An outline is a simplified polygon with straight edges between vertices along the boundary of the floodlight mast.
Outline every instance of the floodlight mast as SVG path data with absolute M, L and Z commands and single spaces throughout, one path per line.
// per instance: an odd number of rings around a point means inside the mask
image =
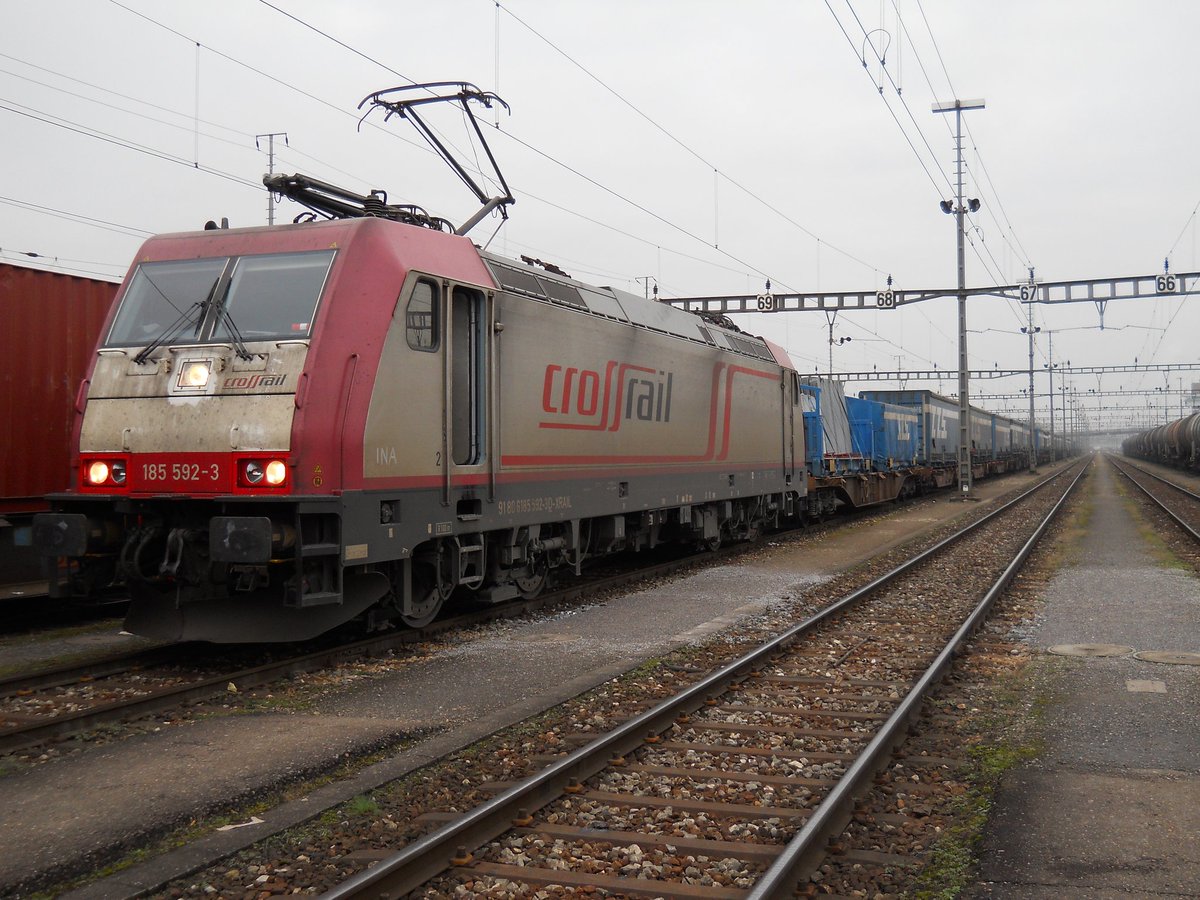
M 962 113 L 967 110 L 984 109 L 984 100 L 957 100 L 935 103 L 931 110 L 936 113 L 954 111 L 956 120 L 956 152 L 957 202 L 953 210 L 956 216 L 958 293 L 959 357 L 959 478 L 962 499 L 971 499 L 972 477 L 970 434 L 969 375 L 967 351 L 965 259 L 965 243 L 963 187 Z M 942 211 L 949 212 L 947 201 L 941 201 Z M 972 201 L 972 211 L 978 208 L 978 201 Z

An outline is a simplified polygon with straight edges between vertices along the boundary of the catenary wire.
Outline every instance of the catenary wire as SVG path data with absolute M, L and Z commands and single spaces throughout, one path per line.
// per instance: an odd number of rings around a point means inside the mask
M 333 104 L 319 98 L 257 68 L 241 61 L 229 55 L 197 41 L 177 30 L 121 3 L 117 0 L 109 0 L 116 6 L 192 44 L 199 46 L 232 63 L 255 73 L 277 84 L 296 91 L 306 97 L 343 115 L 348 115 L 357 120 L 358 117 L 345 111 Z M 427 152 L 434 152 L 427 147 L 414 141 L 408 140 L 397 136 L 394 131 L 380 128 L 381 132 Z M 359 51 L 353 51 L 357 54 L 361 55 L 388 71 L 412 83 L 412 80 L 383 64 L 364 55 Z M 743 262 L 725 251 L 719 251 L 728 258 L 760 274 L 764 274 L 755 267 Z M 301 22 L 305 26 L 340 45 L 343 43 L 314 27 Z M 610 191 L 615 196 L 632 205 L 636 204 L 614 191 Z M 565 165 L 545 154 L 541 154 L 549 160 L 569 170 Z M 678 226 L 672 226 L 691 237 L 696 237 Z M 655 242 L 646 239 L 645 243 L 655 246 L 660 246 Z M 519 142 L 514 136 L 502 131 L 500 132 Z M 288 13 L 282 13 L 289 18 L 297 18 Z M 707 246 L 707 242 L 699 238 L 694 238 L 703 243 Z M 278 9 L 268 3 L 263 3 L 273 9 Z M 580 216 L 586 220 L 594 221 L 585 216 Z M 532 149 L 531 145 L 524 145 Z
M 641 118 L 706 167 L 715 172 L 733 186 L 811 238 L 818 241 L 844 257 L 861 265 L 878 274 L 884 270 L 821 238 L 808 228 L 730 176 L 642 110 L 589 69 L 503 4 L 492 0 L 484 2 L 495 2 L 495 6 L 513 19 Z
M 0 97 L 0 109 L 18 115 L 60 128 L 116 146 L 136 151 L 158 159 L 208 173 L 240 185 L 260 190 L 261 186 L 235 175 L 151 148 L 118 138 L 95 129 L 68 123 L 63 120 L 55 121 L 58 117 L 43 117 L 48 114 L 39 115 L 18 103 Z M 5 103 L 14 104 L 8 107 Z
M 921 167 L 938 195 L 942 196 L 940 187 L 937 181 L 933 176 L 913 141 L 904 128 L 900 120 L 884 95 L 880 93 L 881 98 L 897 125 Z M 855 55 L 858 60 L 858 51 L 857 47 L 831 5 L 829 0 L 825 0 L 826 5 Z M 945 178 L 945 173 L 939 168 L 939 173 Z M 871 78 L 870 71 L 866 72 L 867 76 Z

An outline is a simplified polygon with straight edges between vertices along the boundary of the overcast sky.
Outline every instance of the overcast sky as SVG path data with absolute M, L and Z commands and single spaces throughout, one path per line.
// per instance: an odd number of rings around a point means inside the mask
M 1032 264 L 1040 281 L 1124 276 L 1199 269 L 1195 211 L 1200 199 L 1200 79 L 1193 47 L 1200 30 L 1200 3 L 1077 0 L 818 0 L 715 2 L 704 0 L 436 0 L 271 1 L 42 0 L 7 4 L 1 43 L 0 259 L 119 279 L 150 233 L 191 229 L 223 216 L 234 226 L 266 224 L 266 134 L 277 131 L 275 170 L 304 173 L 362 192 L 375 187 L 457 222 L 474 213 L 476 201 L 405 122 L 373 115 L 359 127 L 357 105 L 367 93 L 416 81 L 463 80 L 502 96 L 512 114 L 484 112 L 489 142 L 518 201 L 504 227 L 488 218 L 471 235 L 497 252 L 551 260 L 582 280 L 641 292 L 648 276 L 665 297 L 758 292 L 768 276 L 776 291 L 878 290 L 890 274 L 903 289 L 950 288 L 956 280 L 954 219 L 938 209 L 954 192 L 953 117 L 931 112 L 934 101 L 983 98 L 987 109 L 965 114 L 966 195 L 983 202 L 971 223 L 966 282 L 973 286 L 1024 281 Z M 1054 331 L 1054 361 L 1082 365 L 1195 362 L 1200 334 L 1200 300 L 1114 300 L 1103 320 L 1091 303 L 1036 307 L 1039 370 L 1048 360 L 1047 331 Z M 834 323 L 834 369 L 957 368 L 957 304 L 946 298 L 887 312 L 843 312 Z M 1020 304 L 980 297 L 969 305 L 971 367 L 1025 367 L 1028 359 Z M 738 317 L 741 327 L 785 344 L 802 372 L 828 368 L 829 330 L 824 312 Z M 1076 390 L 1189 386 L 1200 374 L 1075 376 Z M 438 130 L 476 162 L 460 114 L 429 111 Z M 1162 396 L 1106 400 L 1144 418 L 1162 410 Z M 1028 379 L 974 380 L 971 394 L 1016 393 Z M 1020 401 L 980 400 L 988 409 L 1026 409 Z M 956 392 L 954 380 L 907 385 Z M 285 201 L 276 218 L 288 222 L 302 209 Z

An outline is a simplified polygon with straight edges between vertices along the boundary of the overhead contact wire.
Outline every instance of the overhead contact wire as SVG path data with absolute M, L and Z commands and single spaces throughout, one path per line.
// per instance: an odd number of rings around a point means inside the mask
M 503 11 L 654 128 L 691 156 L 735 187 L 812 239 L 820 242 L 844 257 L 877 273 L 884 270 L 825 240 L 720 169 L 697 151 L 664 127 L 617 91 L 503 4 L 496 1 L 495 5 Z

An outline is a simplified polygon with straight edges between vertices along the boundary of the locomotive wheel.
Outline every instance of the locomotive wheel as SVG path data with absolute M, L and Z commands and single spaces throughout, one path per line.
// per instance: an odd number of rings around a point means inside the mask
M 704 552 L 714 552 L 721 547 L 722 540 L 719 535 L 711 538 L 699 540 L 696 545 L 698 550 Z
M 427 563 L 418 563 L 414 568 L 412 587 L 413 601 L 411 612 L 401 612 L 400 619 L 407 626 L 413 628 L 423 628 L 434 620 L 454 587 L 448 584 L 440 584 L 435 567 Z
M 441 610 L 444 600 L 436 586 L 426 590 L 423 596 L 415 601 L 412 613 L 402 613 L 400 617 L 402 622 L 409 627 L 417 629 L 422 628 L 430 624 Z
M 533 571 L 526 575 L 515 577 L 514 582 L 522 599 L 532 599 L 538 596 L 546 586 L 548 579 L 548 566 L 543 562 L 533 566 Z

